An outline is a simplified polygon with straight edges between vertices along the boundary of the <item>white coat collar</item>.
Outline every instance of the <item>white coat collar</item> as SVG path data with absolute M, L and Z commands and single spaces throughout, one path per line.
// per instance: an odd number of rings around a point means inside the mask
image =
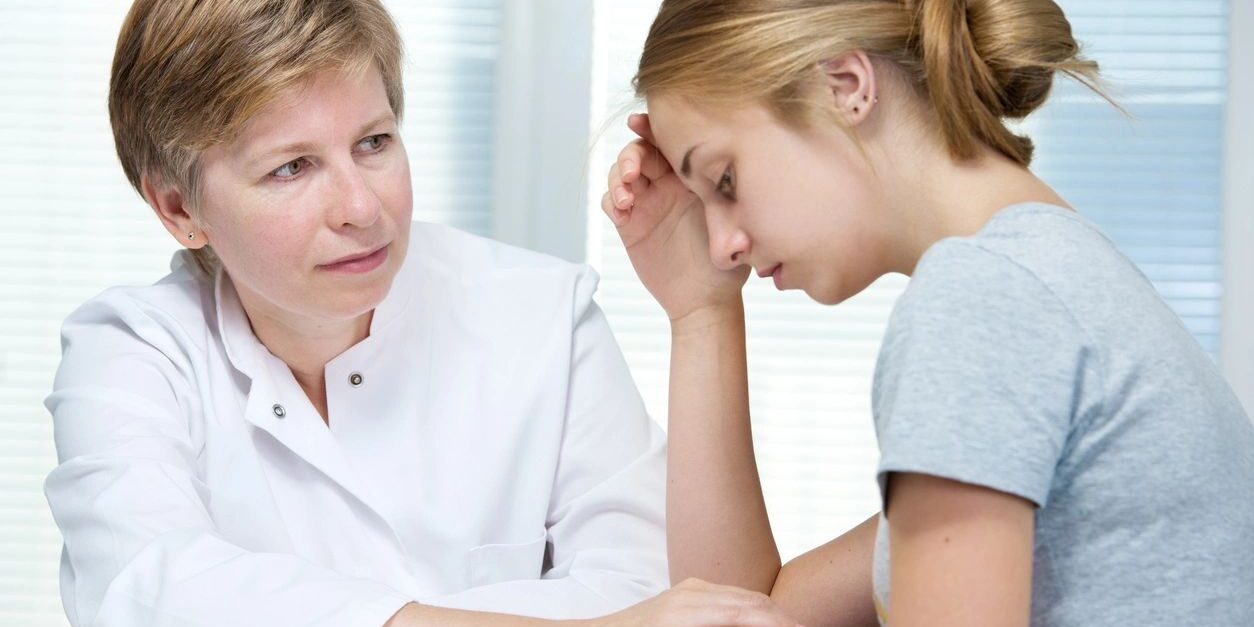
M 262 373 L 261 369 L 266 359 L 276 359 L 254 334 L 248 318 L 228 273 L 220 267 L 214 274 L 214 297 L 219 336 L 222 340 L 228 359 L 235 368 L 253 380 Z M 382 341 L 407 309 L 413 293 L 412 264 L 408 258 L 398 272 L 387 295 L 376 308 L 371 323 L 369 336 L 360 343 L 349 348 L 345 354 L 355 351 L 364 344 L 371 344 Z
M 386 528 L 392 530 L 377 501 L 385 495 L 373 495 L 348 462 L 330 429 L 325 426 L 294 380 L 286 364 L 272 354 L 256 337 L 227 272 L 220 269 L 213 276 L 218 332 L 231 365 L 251 380 L 244 415 L 245 420 L 265 432 L 348 491 L 377 515 Z M 408 260 L 398 273 L 388 294 L 375 311 L 369 336 L 329 363 L 328 370 L 338 361 L 362 350 L 372 351 L 387 345 L 389 333 L 404 325 L 398 324 L 407 309 L 414 290 Z M 276 415 L 275 406 L 283 406 L 283 416 Z

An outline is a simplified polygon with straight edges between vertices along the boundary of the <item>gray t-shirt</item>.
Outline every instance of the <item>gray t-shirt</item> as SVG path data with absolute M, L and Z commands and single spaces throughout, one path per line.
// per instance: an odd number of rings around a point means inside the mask
M 975 237 L 943 239 L 926 251 L 890 319 L 874 380 L 873 409 L 881 456 L 878 476 L 882 496 L 889 472 L 921 473 L 991 488 L 1027 499 L 1036 505 L 1031 626 L 1254 626 L 1254 427 L 1216 366 L 1142 274 L 1095 226 L 1074 212 L 1038 203 L 1002 209 Z M 890 615 L 888 524 L 881 518 L 874 563 L 875 602 Z

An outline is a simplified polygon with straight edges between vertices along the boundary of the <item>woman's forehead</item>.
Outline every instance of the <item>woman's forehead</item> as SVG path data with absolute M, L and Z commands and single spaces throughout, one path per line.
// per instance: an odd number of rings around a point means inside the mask
M 290 144 L 313 144 L 342 135 L 353 135 L 374 126 L 395 121 L 381 76 L 377 70 L 370 69 L 362 72 L 347 73 L 332 71 L 319 72 L 280 94 L 246 121 L 232 144 L 232 152 L 253 156 Z

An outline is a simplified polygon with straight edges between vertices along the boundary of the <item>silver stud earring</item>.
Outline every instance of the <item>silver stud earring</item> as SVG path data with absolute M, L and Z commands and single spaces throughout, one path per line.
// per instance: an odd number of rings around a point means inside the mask
M 189 232 L 187 235 L 188 240 L 190 241 L 195 239 L 195 232 Z

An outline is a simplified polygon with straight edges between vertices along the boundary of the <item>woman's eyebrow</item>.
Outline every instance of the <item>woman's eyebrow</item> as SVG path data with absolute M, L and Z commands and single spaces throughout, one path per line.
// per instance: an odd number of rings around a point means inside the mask
M 679 173 L 685 178 L 691 178 L 691 163 L 690 159 L 695 150 L 703 144 L 697 144 L 688 149 L 684 155 Z
M 308 142 L 295 142 L 274 148 L 258 155 L 249 161 L 249 166 L 255 166 L 267 161 L 276 156 L 285 154 L 311 152 L 315 150 L 315 144 Z
M 363 135 L 372 128 L 377 126 L 385 122 L 395 122 L 395 113 L 389 110 L 379 115 L 366 124 L 358 131 L 357 135 Z
M 276 156 L 286 154 L 312 152 L 317 148 L 316 144 L 304 140 L 283 145 L 266 151 L 249 160 L 249 167 L 258 165 Z M 363 135 L 371 129 L 385 122 L 395 121 L 395 115 L 391 110 L 379 115 L 361 127 L 356 136 Z

